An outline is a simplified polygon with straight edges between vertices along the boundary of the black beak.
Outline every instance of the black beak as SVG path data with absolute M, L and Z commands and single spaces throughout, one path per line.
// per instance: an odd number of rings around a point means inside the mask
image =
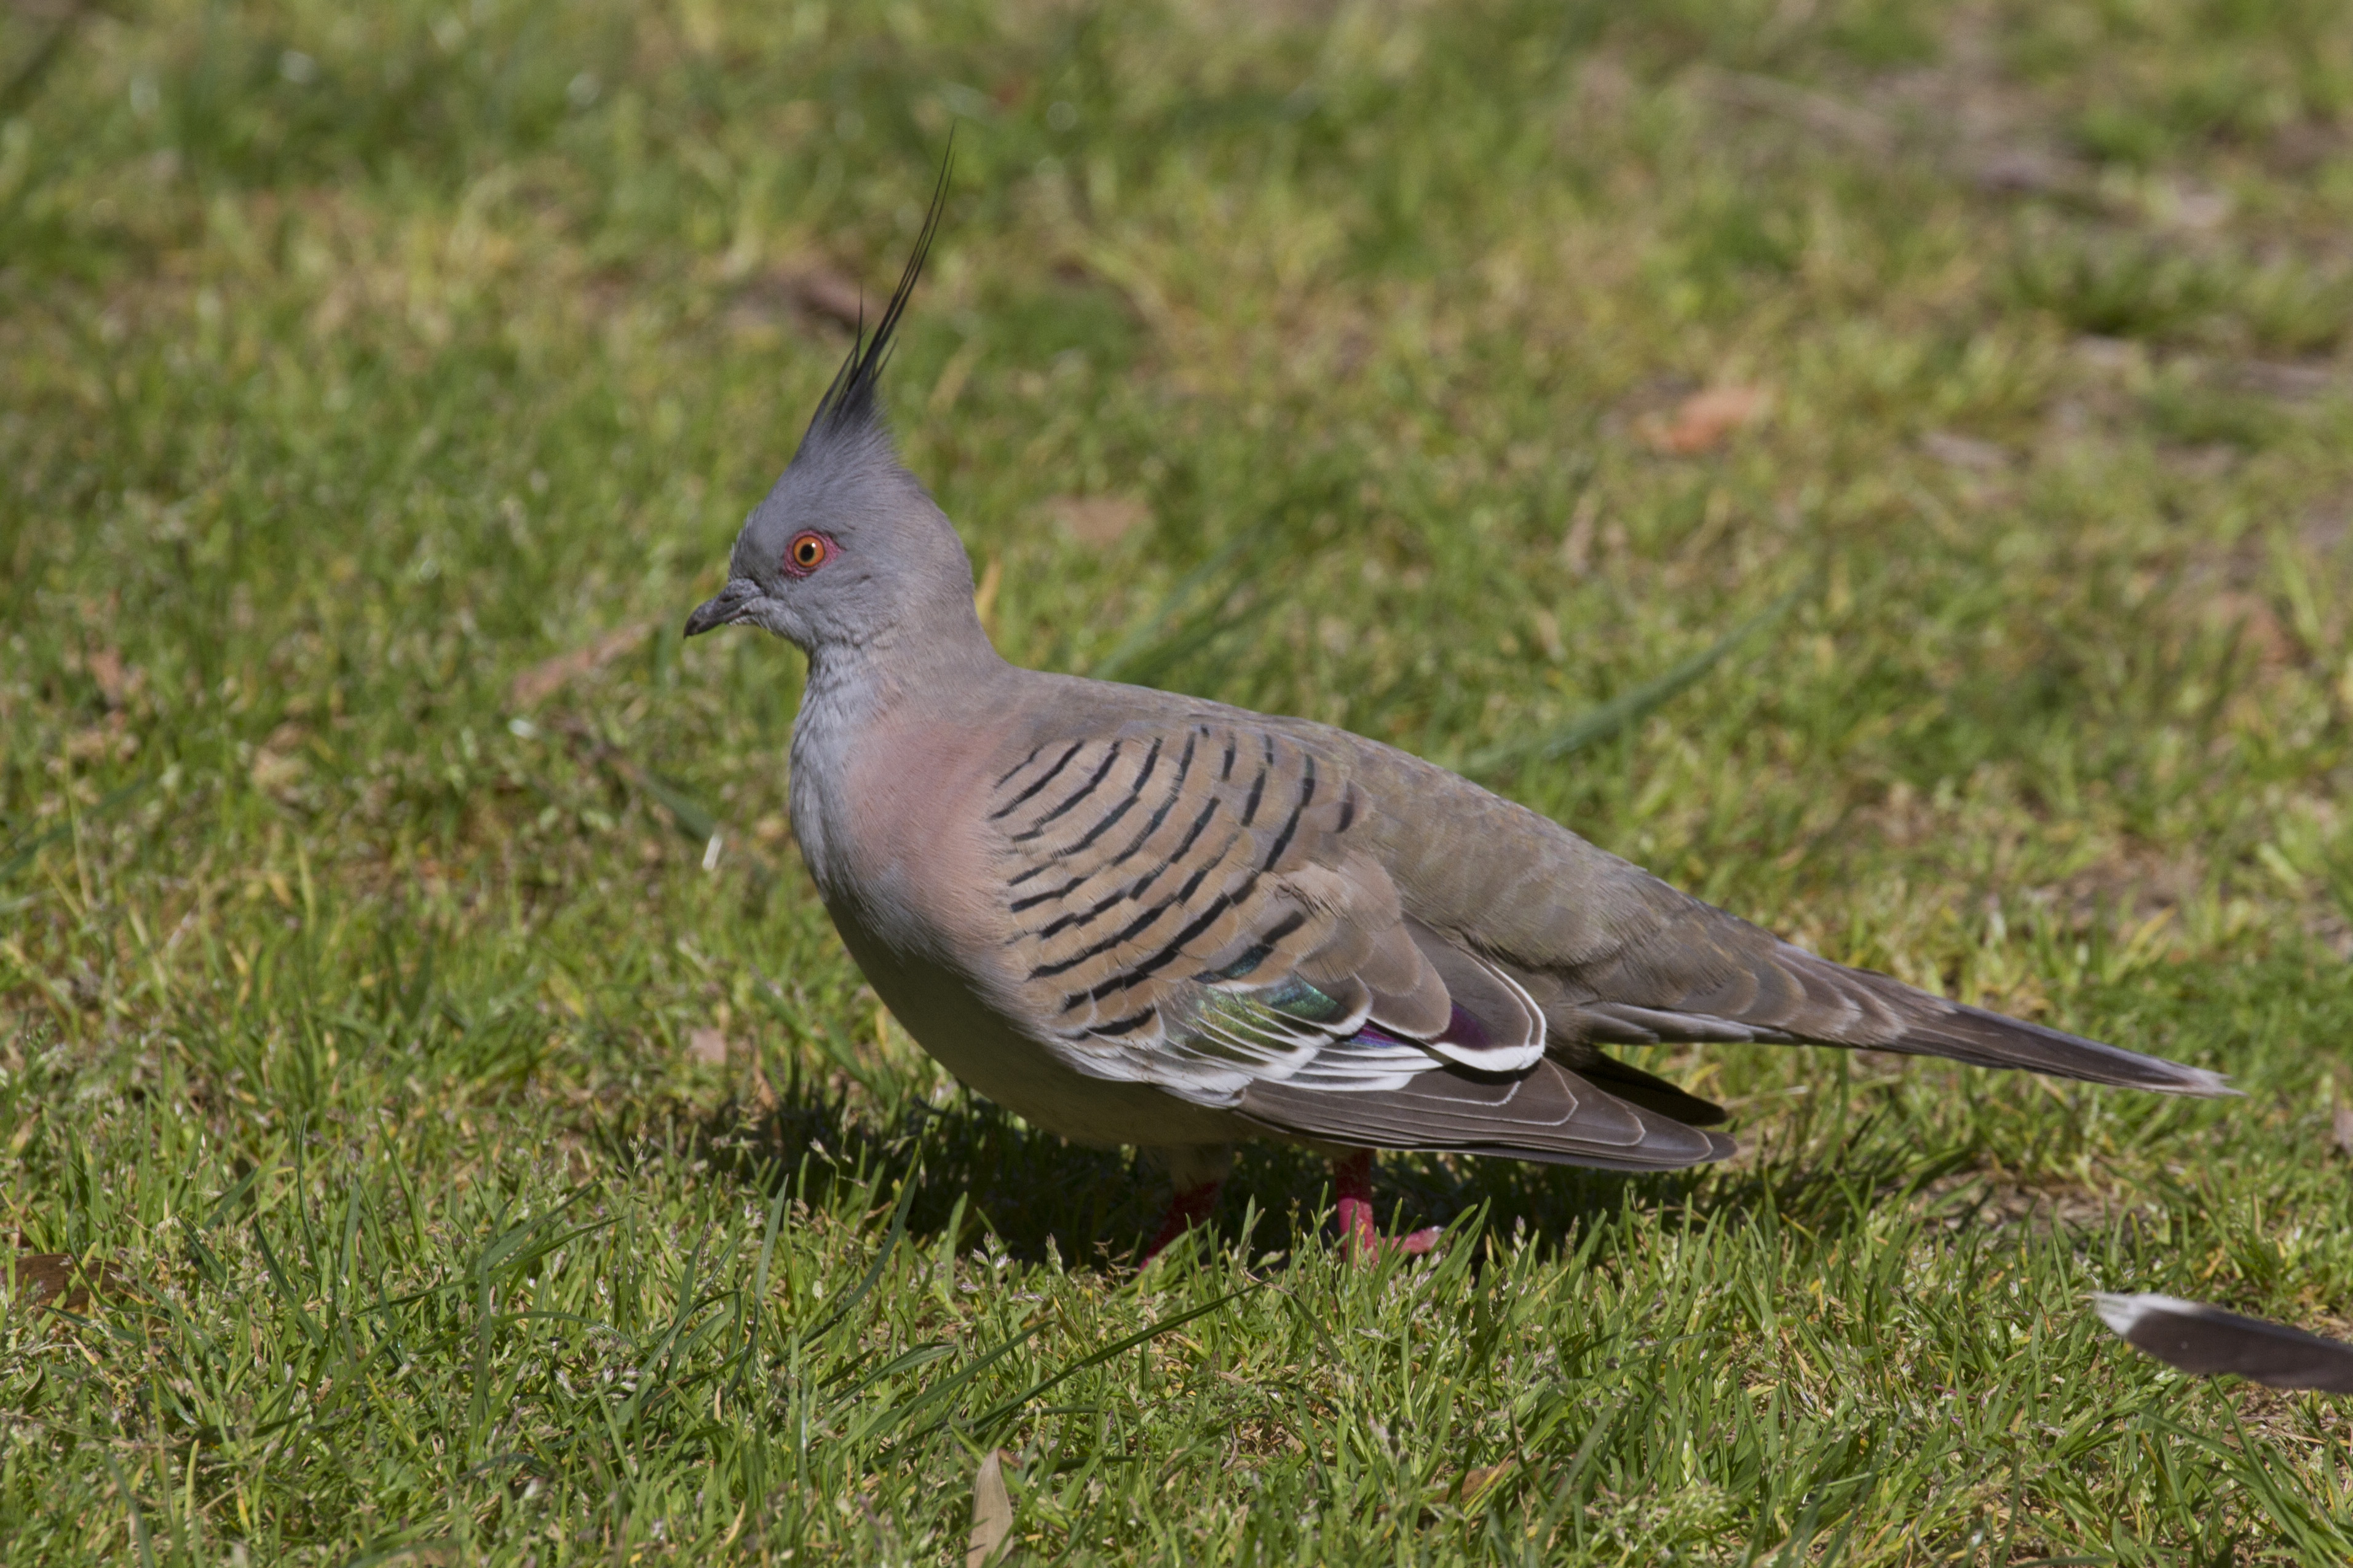
M 683 636 L 691 637 L 740 620 L 752 604 L 763 595 L 759 585 L 751 579 L 737 577 L 730 580 L 719 594 L 695 608 L 686 621 Z

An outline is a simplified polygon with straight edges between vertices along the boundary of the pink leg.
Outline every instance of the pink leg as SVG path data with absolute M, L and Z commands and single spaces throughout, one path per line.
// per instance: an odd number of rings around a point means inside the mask
M 1176 1192 L 1155 1236 L 1139 1260 L 1139 1268 L 1152 1261 L 1170 1244 L 1196 1225 L 1205 1222 L 1214 1210 L 1222 1182 L 1212 1180 Z
M 1338 1222 L 1345 1247 L 1356 1258 L 1368 1258 L 1388 1247 L 1411 1255 L 1425 1254 L 1434 1247 L 1442 1231 L 1431 1226 L 1396 1237 L 1381 1237 L 1371 1195 L 1372 1151 L 1366 1150 L 1334 1160 L 1333 1168 Z

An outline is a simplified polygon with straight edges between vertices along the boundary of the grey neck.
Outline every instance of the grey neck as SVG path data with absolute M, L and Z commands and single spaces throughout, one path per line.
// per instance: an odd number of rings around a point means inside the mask
M 814 752 L 853 745 L 860 734 L 903 711 L 966 706 L 975 689 L 1010 668 L 989 642 L 968 599 L 959 595 L 956 603 L 924 616 L 905 618 L 862 642 L 826 642 L 809 650 L 808 676 L 793 743 L 797 759 L 815 760 Z

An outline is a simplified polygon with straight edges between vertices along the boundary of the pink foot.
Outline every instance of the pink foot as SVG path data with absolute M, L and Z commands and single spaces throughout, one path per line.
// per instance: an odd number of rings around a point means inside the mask
M 1161 1225 L 1138 1263 L 1139 1268 L 1150 1263 L 1170 1244 L 1195 1226 L 1206 1221 L 1214 1210 L 1222 1183 L 1212 1181 L 1176 1193 Z
M 1438 1227 L 1428 1227 L 1396 1237 L 1382 1237 L 1370 1194 L 1372 1152 L 1361 1151 L 1333 1162 L 1338 1222 L 1344 1243 L 1354 1258 L 1366 1260 L 1385 1250 L 1417 1256 L 1430 1252 L 1443 1232 Z

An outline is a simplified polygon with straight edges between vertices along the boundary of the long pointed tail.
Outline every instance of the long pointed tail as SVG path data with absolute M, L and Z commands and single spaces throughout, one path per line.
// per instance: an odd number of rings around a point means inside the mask
M 1965 1005 L 1948 1005 L 1949 1011 L 1912 1021 L 1896 1039 L 1878 1048 L 1947 1058 L 1980 1066 L 2018 1068 L 2094 1082 L 2162 1092 L 2211 1098 L 2237 1095 L 2220 1074 Z

